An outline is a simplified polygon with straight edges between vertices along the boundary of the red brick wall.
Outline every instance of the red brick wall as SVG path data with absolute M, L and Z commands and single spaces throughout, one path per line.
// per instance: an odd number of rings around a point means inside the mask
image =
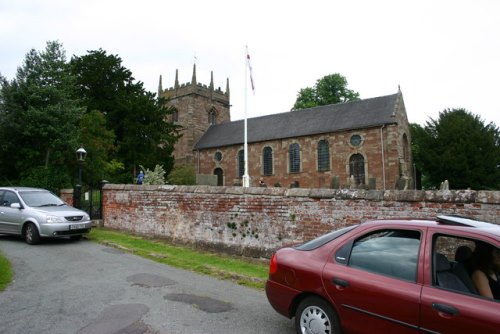
M 262 256 L 267 257 L 278 247 L 311 239 L 333 229 L 371 219 L 388 218 L 433 218 L 440 214 L 457 214 L 470 216 L 500 224 L 500 192 L 476 191 L 383 191 L 312 189 L 258 188 L 194 186 L 157 186 L 113 185 L 104 186 L 103 201 L 104 226 L 136 233 L 161 237 L 180 243 L 221 250 L 237 254 L 257 257 Z

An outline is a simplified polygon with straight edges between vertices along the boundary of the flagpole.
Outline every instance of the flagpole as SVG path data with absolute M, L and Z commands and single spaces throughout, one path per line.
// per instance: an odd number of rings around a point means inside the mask
M 245 89 L 244 96 L 244 168 L 243 183 L 243 187 L 250 187 L 250 181 L 248 171 L 248 154 L 247 131 L 247 83 L 248 77 L 247 73 L 248 69 L 247 70 L 248 64 L 248 48 L 246 45 L 245 64 L 245 78 L 244 91 Z

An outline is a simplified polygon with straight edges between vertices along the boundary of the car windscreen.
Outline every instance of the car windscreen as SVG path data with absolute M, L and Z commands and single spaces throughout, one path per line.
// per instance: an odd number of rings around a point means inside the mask
M 294 248 L 298 250 L 307 251 L 315 249 L 322 246 L 331 241 L 341 236 L 357 227 L 358 225 L 352 225 L 323 235 L 319 237 L 305 243 L 301 245 L 294 247 Z
M 33 207 L 56 206 L 61 206 L 65 204 L 60 198 L 48 191 L 23 191 L 19 193 L 23 200 L 28 206 Z

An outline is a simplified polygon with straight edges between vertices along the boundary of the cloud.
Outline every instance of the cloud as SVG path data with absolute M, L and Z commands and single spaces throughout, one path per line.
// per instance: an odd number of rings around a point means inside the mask
M 500 2 L 492 0 L 465 1 L 455 0 L 404 2 L 393 0 L 311 1 L 254 1 L 228 0 L 167 2 L 158 0 L 126 1 L 0 0 L 0 42 L 2 46 L 0 57 L 0 74 L 13 79 L 16 68 L 21 65 L 25 55 L 31 48 L 42 50 L 49 39 L 62 42 L 69 57 L 101 48 L 122 58 L 124 66 L 130 69 L 136 79 L 142 81 L 147 89 L 156 92 L 160 74 L 165 88 L 173 85 L 177 68 L 180 82 L 190 82 L 196 54 L 198 82 L 209 84 L 212 70 L 216 86 L 225 89 L 229 77 L 233 119 L 242 119 L 244 109 L 245 47 L 249 45 L 257 94 L 247 97 L 249 117 L 289 111 L 300 89 L 313 86 L 316 80 L 333 73 L 340 73 L 348 79 L 350 89 L 360 92 L 362 99 L 395 93 L 401 85 L 410 122 L 422 123 L 446 108 L 463 107 L 487 120 L 500 124 L 499 107 L 495 99 L 500 68 L 499 21 L 497 17 L 500 7 Z

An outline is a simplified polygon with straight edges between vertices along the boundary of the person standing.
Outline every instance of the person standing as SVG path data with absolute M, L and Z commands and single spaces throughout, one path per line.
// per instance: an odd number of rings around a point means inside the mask
M 141 170 L 137 176 L 137 178 L 136 183 L 140 185 L 143 184 L 144 180 L 144 174 L 142 170 Z

